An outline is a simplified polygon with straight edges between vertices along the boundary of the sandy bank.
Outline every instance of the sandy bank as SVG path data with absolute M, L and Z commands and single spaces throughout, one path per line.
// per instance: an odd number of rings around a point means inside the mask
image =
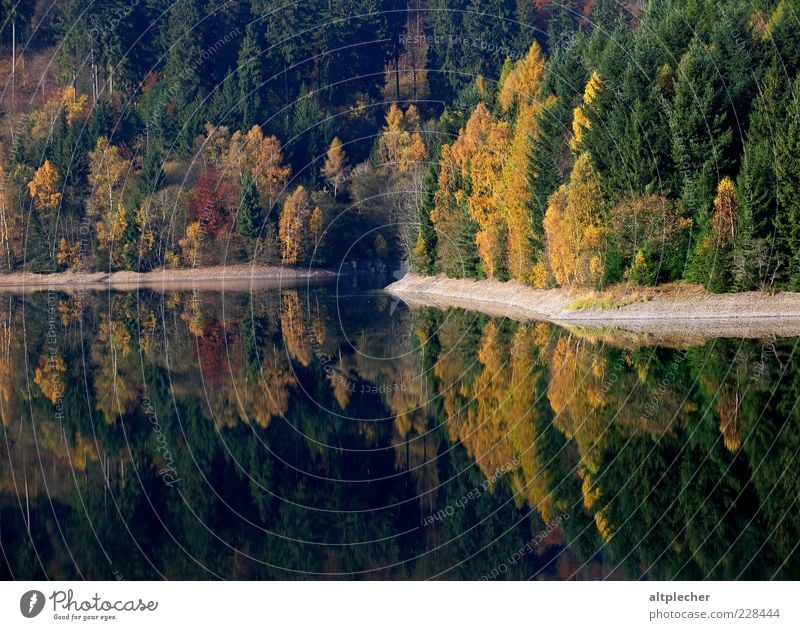
M 250 288 L 286 285 L 311 280 L 323 280 L 337 277 L 333 271 L 273 266 L 232 265 L 227 266 L 180 269 L 163 269 L 142 273 L 129 271 L 84 273 L 66 272 L 50 274 L 36 274 L 25 272 L 17 272 L 0 275 L 0 292 L 23 292 L 52 289 L 64 291 L 87 290 L 131 290 L 139 288 L 179 290 L 185 288 L 200 287 L 210 290 L 246 290 Z
M 560 289 L 540 290 L 513 281 L 506 283 L 489 280 L 480 281 L 418 276 L 410 274 L 385 289 L 413 307 L 434 306 L 442 308 L 456 307 L 519 320 L 541 320 L 563 325 L 590 328 L 616 328 L 661 338 L 702 339 L 714 337 L 758 338 L 771 336 L 800 337 L 800 293 L 779 293 L 772 295 L 759 292 L 712 295 L 695 285 L 673 285 L 666 287 L 619 287 L 602 294 L 593 291 Z

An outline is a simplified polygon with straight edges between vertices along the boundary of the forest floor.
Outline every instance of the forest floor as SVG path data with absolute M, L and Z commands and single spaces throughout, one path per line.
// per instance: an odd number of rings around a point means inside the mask
M 385 289 L 391 294 L 401 299 L 411 307 L 435 306 L 441 308 L 454 307 L 517 320 L 547 321 L 567 327 L 609 332 L 614 329 L 636 333 L 659 339 L 689 341 L 720 337 L 752 338 L 779 337 L 800 337 L 800 293 L 779 292 L 772 294 L 761 292 L 710 294 L 698 285 L 675 283 L 653 287 L 619 285 L 602 292 L 582 289 L 559 289 L 539 290 L 515 281 L 503 283 L 491 280 L 470 280 L 420 276 L 410 274 Z
M 274 266 L 257 266 L 243 264 L 236 265 L 179 269 L 162 269 L 143 273 L 129 271 L 105 272 L 66 272 L 46 274 L 38 274 L 27 272 L 14 272 L 0 275 L 0 292 L 25 292 L 52 289 L 64 291 L 114 289 L 119 290 L 134 290 L 138 288 L 179 290 L 179 289 L 200 287 L 212 290 L 245 290 L 256 287 L 278 286 L 311 280 L 322 280 L 336 277 L 336 273 L 327 270 Z

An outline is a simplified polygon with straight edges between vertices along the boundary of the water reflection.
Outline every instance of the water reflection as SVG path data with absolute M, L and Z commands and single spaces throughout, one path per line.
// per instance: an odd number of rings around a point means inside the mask
M 48 293 L 3 298 L 0 310 L 0 408 L 3 425 L 3 455 L 0 459 L 0 569 L 4 578 L 117 579 L 173 578 L 284 579 L 319 577 L 519 579 L 667 578 L 796 578 L 800 575 L 798 493 L 800 363 L 794 358 L 795 340 L 714 340 L 695 345 L 665 339 L 659 347 L 633 335 L 597 334 L 476 315 L 458 310 L 408 309 L 377 291 L 332 286 L 234 294 L 194 292 L 79 295 Z

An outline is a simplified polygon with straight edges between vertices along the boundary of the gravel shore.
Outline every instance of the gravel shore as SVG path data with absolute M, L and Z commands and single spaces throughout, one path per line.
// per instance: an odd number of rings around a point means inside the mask
M 49 274 L 39 274 L 20 272 L 0 275 L 0 292 L 24 292 L 50 289 L 67 290 L 97 290 L 104 289 L 127 290 L 142 288 L 158 289 L 162 287 L 169 290 L 200 286 L 207 289 L 242 290 L 254 287 L 276 286 L 310 280 L 322 280 L 337 277 L 333 271 L 274 266 L 231 265 L 227 266 L 180 269 L 163 269 L 142 273 L 129 271 L 84 273 L 68 272 Z
M 433 306 L 442 308 L 455 307 L 520 320 L 539 320 L 567 326 L 592 329 L 613 328 L 665 338 L 705 339 L 719 337 L 758 338 L 773 336 L 786 337 L 800 337 L 800 293 L 783 292 L 772 294 L 753 292 L 726 294 L 709 294 L 696 285 L 672 285 L 668 287 L 617 287 L 612 292 L 602 293 L 586 290 L 551 289 L 539 290 L 514 281 L 503 283 L 491 280 L 469 280 L 419 276 L 410 274 L 385 289 L 391 294 L 401 299 L 412 307 Z

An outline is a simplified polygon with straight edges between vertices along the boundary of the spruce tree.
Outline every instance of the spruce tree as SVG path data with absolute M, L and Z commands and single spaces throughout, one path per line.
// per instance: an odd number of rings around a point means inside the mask
M 254 178 L 248 170 L 245 174 L 239 197 L 239 213 L 237 227 L 239 234 L 246 238 L 256 238 L 260 235 L 263 223 L 263 214 L 259 202 L 259 197 Z
M 142 163 L 142 178 L 145 194 L 152 194 L 161 188 L 164 178 L 163 166 L 164 160 L 162 142 L 155 133 L 147 136 Z
M 800 88 L 800 78 L 794 82 L 794 95 L 790 97 L 786 109 L 785 120 L 777 140 L 777 158 L 776 162 L 777 194 L 780 206 L 776 221 L 776 238 L 783 265 L 782 274 L 789 289 L 796 291 L 800 289 L 800 102 L 797 95 Z
M 264 83 L 264 74 L 263 70 L 264 56 L 258 33 L 252 23 L 247 27 L 239 54 L 237 72 L 239 108 L 241 112 L 241 121 L 244 129 L 249 129 L 254 125 L 263 123 L 263 105 L 261 95 Z
M 688 211 L 701 229 L 706 228 L 717 183 L 729 172 L 728 148 L 731 142 L 732 133 L 727 120 L 724 89 L 720 82 L 719 75 L 708 50 L 699 40 L 695 38 L 682 58 L 678 67 L 674 99 L 671 112 L 672 146 L 673 161 L 680 180 L 681 197 Z

